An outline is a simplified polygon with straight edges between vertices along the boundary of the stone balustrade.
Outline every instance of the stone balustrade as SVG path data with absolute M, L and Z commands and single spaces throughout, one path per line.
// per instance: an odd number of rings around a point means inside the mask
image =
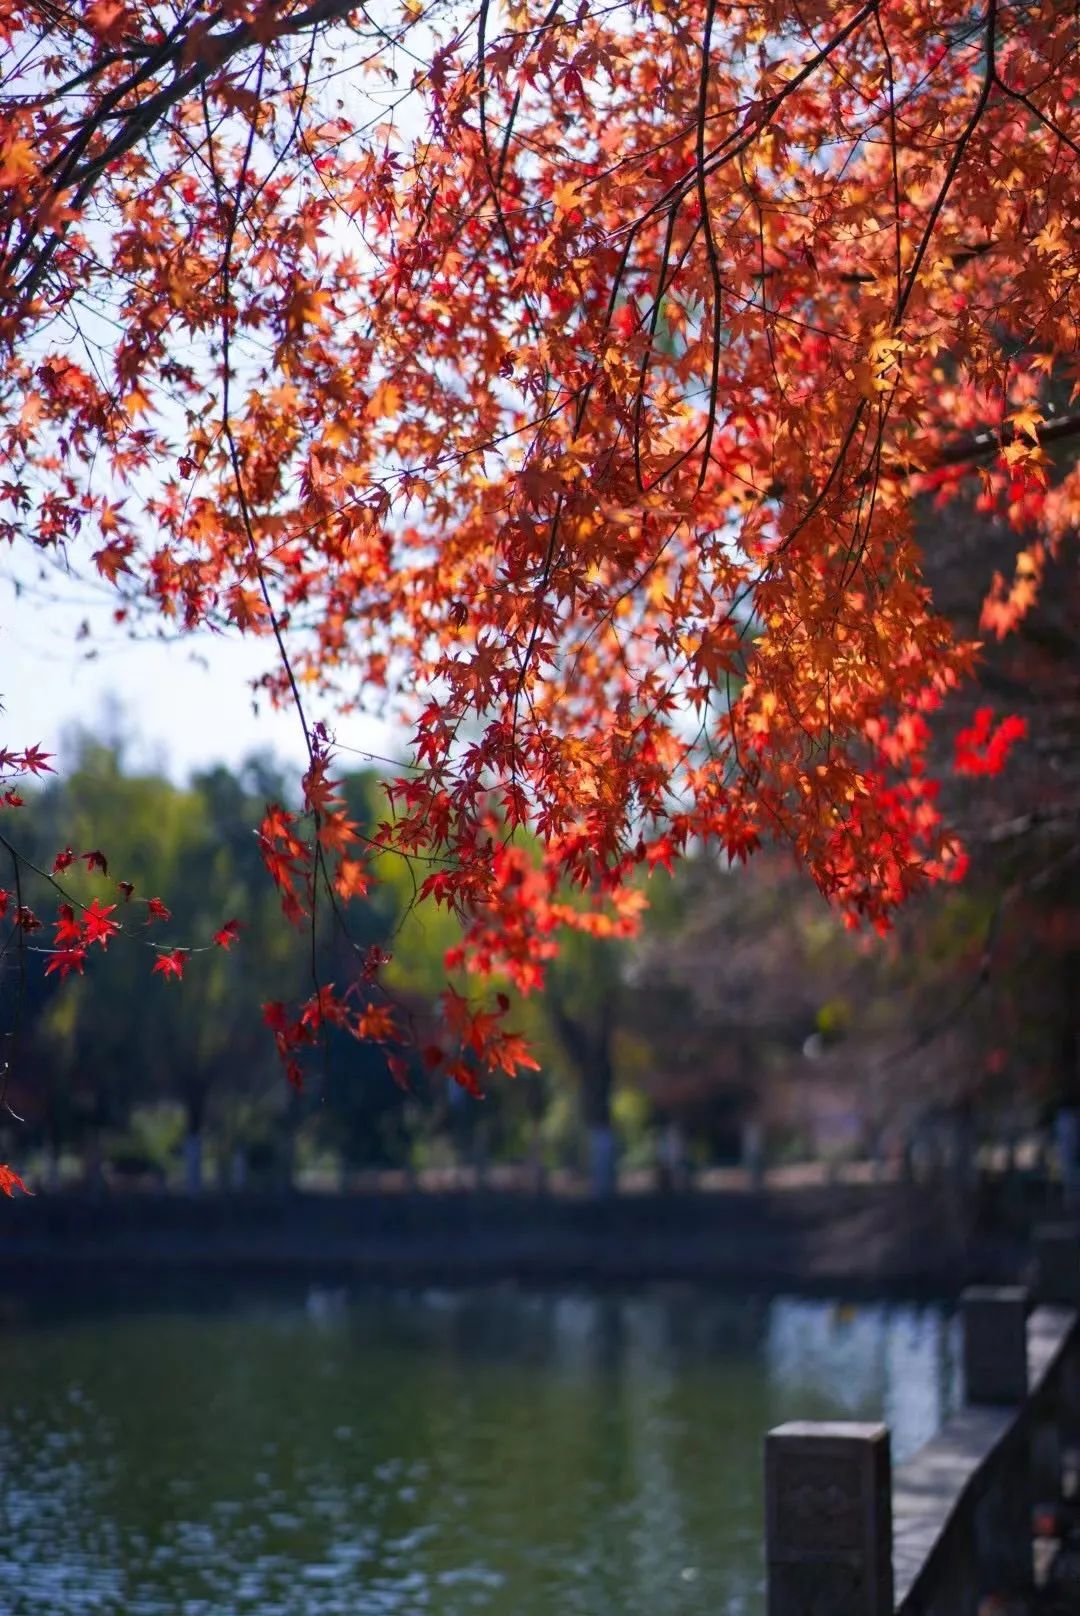
M 1035 1582 L 1033 1522 L 1038 1505 L 1056 1507 L 1061 1499 L 1064 1459 L 1080 1441 L 1080 1230 L 1063 1226 L 1037 1236 L 1033 1294 L 1021 1287 L 976 1287 L 964 1292 L 961 1304 L 966 1405 L 931 1442 L 903 1464 L 892 1466 L 888 1428 L 882 1424 L 794 1423 L 775 1428 L 766 1438 L 766 1549 L 769 1616 L 977 1616 L 992 1601 L 1029 1594 Z

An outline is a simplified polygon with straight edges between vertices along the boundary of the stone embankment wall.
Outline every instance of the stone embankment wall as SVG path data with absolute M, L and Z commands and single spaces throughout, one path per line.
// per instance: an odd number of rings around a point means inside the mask
M 979 1616 L 983 1611 L 1025 1610 L 1060 1586 L 1062 1610 L 1080 1610 L 1080 1584 L 1066 1590 L 1065 1556 L 1054 1562 L 1076 1516 L 1076 1457 L 1080 1444 L 1080 1231 L 1058 1226 L 1037 1237 L 1032 1291 L 1019 1287 L 971 1287 L 962 1298 L 966 1407 L 915 1457 L 893 1470 L 886 1425 L 797 1423 L 779 1427 L 766 1438 L 766 1546 L 770 1616 Z

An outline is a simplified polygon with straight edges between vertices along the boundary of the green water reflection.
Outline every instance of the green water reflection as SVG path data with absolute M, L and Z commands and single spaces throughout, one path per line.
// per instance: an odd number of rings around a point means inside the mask
M 930 1436 L 955 1398 L 954 1334 L 937 1309 L 904 1306 L 843 1308 L 799 1300 L 735 1301 L 696 1293 L 611 1296 L 501 1293 L 340 1296 L 316 1291 L 302 1301 L 205 1310 L 120 1312 L 5 1328 L 1 1341 L 0 1609 L 21 1616 L 283 1616 L 467 1616 L 714 1616 L 761 1610 L 759 1449 L 765 1428 L 789 1417 L 888 1417 L 901 1455 Z

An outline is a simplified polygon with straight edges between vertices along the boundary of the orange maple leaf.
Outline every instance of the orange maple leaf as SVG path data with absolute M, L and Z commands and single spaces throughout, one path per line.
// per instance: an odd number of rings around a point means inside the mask
M 128 7 L 119 0 L 94 0 L 85 11 L 86 22 L 100 41 L 106 44 L 117 44 L 122 38 L 130 18 Z

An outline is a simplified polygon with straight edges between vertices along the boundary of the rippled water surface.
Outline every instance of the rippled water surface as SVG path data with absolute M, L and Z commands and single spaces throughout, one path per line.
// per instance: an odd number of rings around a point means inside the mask
M 0 1329 L 0 1609 L 15 1616 L 226 1616 L 467 1616 L 714 1616 L 762 1610 L 760 1455 L 763 1431 L 786 1418 L 886 1417 L 901 1456 L 928 1439 L 956 1398 L 954 1333 L 934 1307 L 842 1306 L 795 1300 L 739 1302 L 691 1292 L 618 1296 L 503 1293 L 343 1296 L 315 1291 L 303 1301 L 200 1310 L 118 1311 Z

